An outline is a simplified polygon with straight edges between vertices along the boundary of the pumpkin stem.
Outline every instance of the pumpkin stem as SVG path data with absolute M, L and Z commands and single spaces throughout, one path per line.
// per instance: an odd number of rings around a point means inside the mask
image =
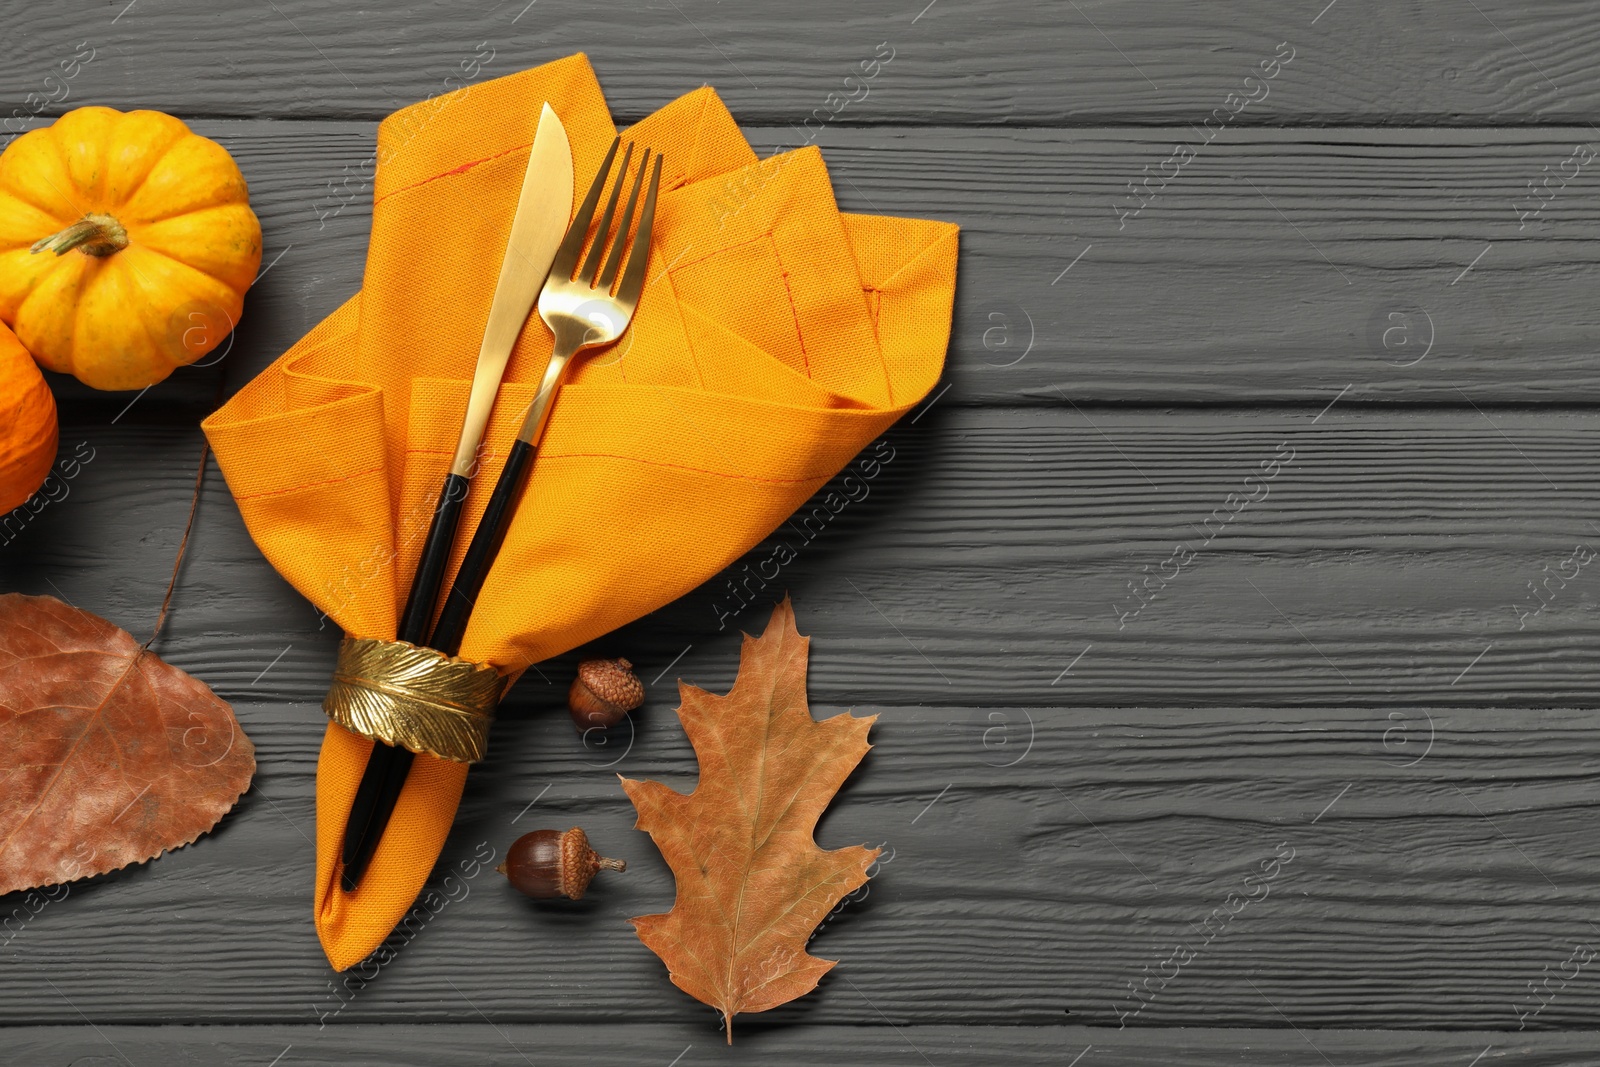
M 127 247 L 129 242 L 127 232 L 121 223 L 110 215 L 91 213 L 61 231 L 41 239 L 32 245 L 31 253 L 53 250 L 59 257 L 74 249 L 97 258 L 107 257 Z

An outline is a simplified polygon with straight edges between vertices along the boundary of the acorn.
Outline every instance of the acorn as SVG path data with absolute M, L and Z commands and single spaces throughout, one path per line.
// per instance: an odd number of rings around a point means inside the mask
M 615 725 L 629 712 L 640 706 L 644 699 L 644 687 L 631 668 L 631 663 L 626 659 L 593 659 L 580 662 L 577 675 L 569 691 L 569 709 L 573 720 L 580 733 L 595 728 L 605 729 Z
M 597 872 L 602 869 L 621 871 L 626 869 L 625 861 L 600 857 L 595 853 L 582 829 L 574 827 L 563 833 L 553 830 L 536 830 L 523 835 L 510 846 L 505 861 L 495 869 L 509 878 L 512 885 L 527 896 L 538 899 L 547 899 L 563 896 L 574 900 L 581 899 Z

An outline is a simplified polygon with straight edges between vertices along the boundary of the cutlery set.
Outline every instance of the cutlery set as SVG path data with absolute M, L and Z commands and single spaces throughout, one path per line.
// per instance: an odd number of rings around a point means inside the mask
M 568 225 L 565 215 L 573 193 L 573 165 L 569 141 L 559 118 L 547 102 L 540 118 L 484 332 L 460 436 L 436 506 L 397 631 L 398 640 L 453 656 L 458 654 L 476 602 L 520 504 L 556 396 L 577 353 L 618 342 L 630 324 L 644 284 L 662 165 L 662 155 L 644 149 L 619 219 L 617 209 L 634 154 L 631 142 L 626 148 L 587 255 L 580 260 L 600 198 L 616 158 L 620 137 L 613 140 L 582 203 Z M 536 299 L 540 316 L 553 335 L 553 353 L 441 609 L 439 595 L 491 413 L 517 339 Z M 360 884 L 402 792 L 415 755 L 409 749 L 376 741 L 353 801 L 342 846 L 342 887 L 350 893 Z M 631 245 L 628 239 L 636 208 L 639 222 Z

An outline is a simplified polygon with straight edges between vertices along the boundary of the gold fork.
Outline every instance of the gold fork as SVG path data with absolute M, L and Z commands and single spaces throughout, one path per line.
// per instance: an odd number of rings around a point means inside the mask
M 627 147 L 615 182 L 583 265 L 574 276 L 591 221 L 621 140 L 616 138 L 608 150 L 597 175 L 557 251 L 538 301 L 539 314 L 552 331 L 555 345 L 539 390 L 530 406 L 446 600 L 432 636 L 431 647 L 452 655 L 458 653 L 474 604 L 508 530 L 559 389 L 573 358 L 581 351 L 616 343 L 628 329 L 644 285 L 663 156 L 657 153 L 634 239 L 624 267 L 622 258 L 652 152 L 646 147 L 608 254 L 607 240 L 634 149 L 631 142 Z

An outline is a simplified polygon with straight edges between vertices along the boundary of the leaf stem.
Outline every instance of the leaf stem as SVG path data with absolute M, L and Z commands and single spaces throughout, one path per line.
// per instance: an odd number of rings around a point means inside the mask
M 169 583 L 164 595 L 157 621 L 150 636 L 140 648 L 140 655 L 147 651 L 160 633 L 168 616 L 170 606 L 197 512 L 209 453 L 209 440 L 203 443 L 195 480 L 191 504 Z

